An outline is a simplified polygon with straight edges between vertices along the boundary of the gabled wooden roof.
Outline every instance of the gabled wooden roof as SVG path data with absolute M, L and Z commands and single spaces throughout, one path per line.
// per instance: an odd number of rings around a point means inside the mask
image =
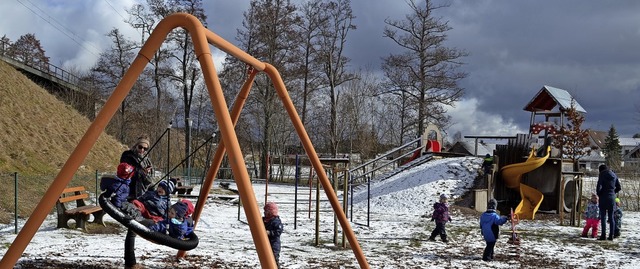
M 565 90 L 545 85 L 536 95 L 524 108 L 525 111 L 535 112 L 539 112 L 543 111 L 552 112 L 552 109 L 559 107 L 555 112 L 566 111 L 571 107 L 572 98 L 574 102 L 576 110 L 581 113 L 586 113 L 586 110 Z
M 608 133 L 604 131 L 597 131 L 589 129 L 588 128 L 588 132 L 592 145 L 592 146 L 596 146 L 597 148 L 602 149 L 605 147 L 605 142 L 606 138 L 608 135 Z

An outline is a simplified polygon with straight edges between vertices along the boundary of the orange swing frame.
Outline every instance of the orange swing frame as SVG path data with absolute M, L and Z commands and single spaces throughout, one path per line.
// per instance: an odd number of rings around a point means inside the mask
M 20 257 L 48 214 L 58 198 L 88 154 L 144 69 L 166 38 L 169 32 L 178 27 L 186 29 L 191 35 L 196 55 L 202 69 L 205 82 L 220 129 L 222 140 L 214 156 L 211 166 L 202 185 L 199 197 L 207 197 L 225 153 L 227 153 L 233 176 L 237 185 L 259 259 L 263 268 L 276 268 L 276 264 L 262 220 L 261 215 L 234 128 L 257 72 L 265 72 L 270 79 L 290 118 L 314 169 L 318 172 L 318 177 L 361 268 L 369 268 L 367 261 L 336 195 L 318 157 L 314 147 L 296 111 L 278 71 L 270 64 L 261 62 L 204 27 L 196 17 L 185 13 L 175 13 L 162 20 L 156 27 L 119 83 L 58 174 L 9 248 L 0 262 L 0 268 L 13 268 Z M 225 52 L 239 59 L 251 67 L 248 78 L 238 95 L 231 112 L 227 111 L 227 105 L 215 70 L 209 45 L 213 45 Z M 196 226 L 203 209 L 205 199 L 198 199 L 193 216 Z M 183 251 L 178 251 L 179 258 L 187 254 Z

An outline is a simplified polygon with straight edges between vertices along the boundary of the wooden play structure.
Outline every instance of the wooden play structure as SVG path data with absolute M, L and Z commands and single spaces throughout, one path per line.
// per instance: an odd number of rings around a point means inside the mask
M 181 27 L 189 32 L 194 45 L 194 49 L 202 69 L 205 82 L 219 127 L 222 140 L 217 149 L 200 191 L 199 197 L 207 197 L 225 154 L 227 154 L 248 222 L 260 263 L 263 268 L 276 268 L 275 260 L 261 218 L 261 214 L 234 128 L 239 117 L 256 75 L 263 71 L 270 79 L 288 114 L 322 186 L 328 199 L 361 268 L 369 268 L 367 261 L 319 159 L 312 143 L 299 117 L 277 70 L 270 64 L 261 62 L 204 27 L 194 16 L 184 13 L 177 13 L 166 17 L 156 27 L 119 83 L 58 174 L 13 242 L 0 262 L 0 268 L 12 268 L 16 263 L 67 185 L 90 151 L 144 69 L 164 41 L 171 30 Z M 249 76 L 242 87 L 229 113 L 220 82 L 216 74 L 209 45 L 213 45 L 250 66 Z M 196 226 L 202 211 L 206 199 L 198 199 L 193 216 Z M 179 251 L 177 256 L 185 256 L 185 251 Z
M 581 206 L 580 195 L 582 191 L 582 173 L 574 171 L 571 164 L 564 163 L 559 150 L 550 148 L 552 137 L 564 123 L 565 112 L 573 103 L 579 112 L 586 113 L 582 107 L 564 90 L 548 86 L 544 86 L 526 106 L 523 110 L 531 112 L 530 130 L 529 134 L 520 134 L 508 139 L 507 145 L 496 145 L 494 164 L 498 172 L 493 175 L 495 179 L 490 178 L 488 193 L 500 201 L 500 208 L 504 210 L 515 208 L 515 213 L 521 219 L 534 219 L 537 212 L 559 213 L 563 224 L 565 211 L 570 213 L 569 225 L 579 225 L 580 216 L 577 212 Z M 560 124 L 550 121 L 554 118 L 560 119 Z M 541 115 L 544 120 L 539 120 Z

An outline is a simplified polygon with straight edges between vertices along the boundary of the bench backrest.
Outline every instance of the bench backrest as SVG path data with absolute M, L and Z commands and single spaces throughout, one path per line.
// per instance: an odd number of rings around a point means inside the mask
M 86 190 L 84 186 L 80 186 L 76 187 L 72 187 L 64 189 L 63 192 L 57 201 L 61 204 L 65 204 L 64 203 L 76 201 L 76 206 L 79 207 L 87 205 L 85 201 L 83 200 L 89 198 L 89 195 Z

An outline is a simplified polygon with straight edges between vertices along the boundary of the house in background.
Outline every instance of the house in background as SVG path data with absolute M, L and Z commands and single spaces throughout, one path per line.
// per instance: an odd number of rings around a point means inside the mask
M 461 154 L 461 155 L 483 157 L 487 154 L 492 155 L 496 147 L 496 144 L 492 144 L 481 141 L 477 142 L 477 154 L 476 151 L 476 144 L 475 140 L 471 139 L 467 139 L 465 140 L 459 141 L 455 143 L 449 148 L 447 152 Z
M 605 142 L 608 132 L 600 131 L 588 130 L 590 142 L 591 154 L 580 158 L 579 163 L 581 169 L 585 169 L 587 171 L 598 171 L 598 166 L 605 163 L 605 157 L 603 151 L 605 147 Z M 625 167 L 640 166 L 640 138 L 630 138 L 618 137 L 620 143 L 622 160 L 621 167 Z
M 640 167 L 640 138 L 619 138 L 620 144 L 622 148 L 622 167 Z

